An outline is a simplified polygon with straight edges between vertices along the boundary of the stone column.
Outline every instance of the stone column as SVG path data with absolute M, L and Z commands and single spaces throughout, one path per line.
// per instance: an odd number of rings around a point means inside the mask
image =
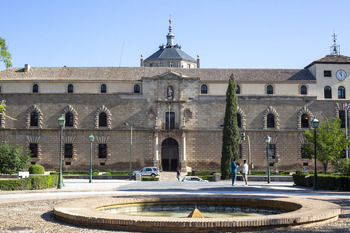
M 155 136 L 154 145 L 154 166 L 159 168 L 160 164 L 159 159 L 159 136 L 157 131 L 154 136 Z
M 183 148 L 182 155 L 181 166 L 181 170 L 182 172 L 186 172 L 187 171 L 186 166 L 186 134 L 184 131 L 182 134 L 182 150 Z

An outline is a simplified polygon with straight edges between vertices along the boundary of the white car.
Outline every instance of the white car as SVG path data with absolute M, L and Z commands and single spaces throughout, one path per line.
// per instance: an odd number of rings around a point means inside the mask
M 204 180 L 196 176 L 185 176 L 182 181 L 183 182 L 194 182 L 192 181 L 199 182 L 208 182 L 208 180 Z
M 133 177 L 134 176 L 139 173 L 141 173 L 142 176 L 159 176 L 159 172 L 158 168 L 154 167 L 145 167 L 138 171 L 134 171 L 133 173 Z

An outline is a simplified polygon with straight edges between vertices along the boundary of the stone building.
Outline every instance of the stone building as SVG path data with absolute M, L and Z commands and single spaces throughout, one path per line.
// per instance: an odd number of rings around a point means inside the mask
M 1 79 L 0 99 L 5 106 L 5 113 L 18 120 L 14 121 L 0 116 L 0 140 L 15 144 L 19 144 L 31 150 L 33 155 L 30 162 L 43 165 L 48 169 L 57 169 L 59 165 L 60 143 L 60 130 L 57 119 L 61 116 L 65 116 L 66 121 L 63 133 L 63 169 L 68 170 L 87 170 L 90 163 L 90 143 L 88 138 L 92 133 L 95 138 L 93 145 L 93 169 L 128 170 L 130 159 L 130 138 L 132 132 L 132 149 L 131 158 L 133 170 L 146 166 L 156 166 L 165 171 L 174 170 L 179 166 L 183 170 L 220 170 L 222 138 L 222 128 L 225 106 L 225 95 L 230 75 L 234 73 L 238 87 L 237 91 L 238 99 L 237 117 L 240 130 L 250 139 L 251 161 L 254 165 L 254 170 L 264 170 L 267 166 L 267 153 L 265 137 L 270 135 L 271 139 L 268 152 L 271 167 L 275 161 L 279 170 L 313 169 L 313 161 L 301 158 L 301 148 L 304 142 L 302 134 L 305 129 L 311 128 L 311 118 L 316 117 L 323 123 L 326 116 L 345 118 L 345 105 L 350 95 L 349 91 L 350 57 L 339 55 L 336 44 L 332 46 L 331 54 L 312 62 L 303 69 L 206 69 L 200 68 L 199 56 L 196 61 L 181 50 L 181 46 L 175 45 L 170 22 L 167 44 L 160 47 L 158 51 L 146 59 L 141 58 L 141 67 L 38 67 L 10 68 L 0 71 Z M 240 159 L 248 159 L 248 140 L 240 142 Z

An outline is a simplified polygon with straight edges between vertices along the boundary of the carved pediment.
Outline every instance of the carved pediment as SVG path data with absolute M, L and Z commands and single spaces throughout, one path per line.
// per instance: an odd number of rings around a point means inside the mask
M 171 71 L 167 71 L 169 72 L 165 72 L 165 73 L 153 76 L 153 78 L 166 79 L 177 79 L 187 77 L 189 76 L 185 76 L 181 74 Z

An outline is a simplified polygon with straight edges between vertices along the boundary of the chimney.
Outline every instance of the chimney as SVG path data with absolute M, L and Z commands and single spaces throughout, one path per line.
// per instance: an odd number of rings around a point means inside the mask
M 29 72 L 30 68 L 30 65 L 29 64 L 25 64 L 24 70 L 25 72 Z
M 140 66 L 140 67 L 144 67 L 144 63 L 143 56 L 141 53 Z
M 200 62 L 199 55 L 197 55 L 197 68 L 200 68 Z

